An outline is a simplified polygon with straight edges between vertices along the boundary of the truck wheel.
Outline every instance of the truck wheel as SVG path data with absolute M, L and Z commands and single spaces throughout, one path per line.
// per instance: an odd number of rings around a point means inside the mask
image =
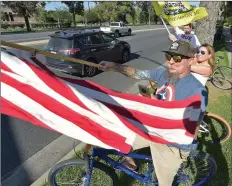
M 128 31 L 128 36 L 132 36 L 131 35 L 132 32 L 130 28 Z

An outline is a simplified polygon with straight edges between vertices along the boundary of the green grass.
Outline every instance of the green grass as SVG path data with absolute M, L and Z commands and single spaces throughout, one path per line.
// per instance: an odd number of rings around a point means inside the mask
M 218 56 L 222 56 L 225 58 L 222 60 L 220 60 L 218 65 L 221 66 L 229 66 L 229 62 L 228 53 L 226 46 L 227 43 L 226 43 L 224 39 L 223 39 L 219 41 L 216 41 L 214 44 L 214 48 L 216 53 L 216 57 Z
M 209 142 L 205 141 L 201 141 L 201 147 L 200 147 L 202 150 L 207 152 L 213 156 L 216 161 L 218 169 L 216 175 L 210 183 L 209 185 L 212 186 L 232 186 L 232 160 L 231 156 L 232 152 L 232 139 L 231 137 L 228 141 L 222 144 L 210 144 Z M 209 90 L 209 100 L 208 107 L 207 111 L 217 114 L 221 116 L 231 124 L 232 124 L 232 116 L 231 112 L 232 108 L 231 104 L 232 100 L 231 95 L 231 91 L 225 91 L 215 88 L 210 82 L 207 86 Z
M 226 50 L 220 50 L 222 51 L 217 51 L 216 54 L 216 60 L 218 56 L 223 56 L 224 58 L 225 59 L 219 60 L 218 66 L 229 66 L 229 62 L 228 53 Z

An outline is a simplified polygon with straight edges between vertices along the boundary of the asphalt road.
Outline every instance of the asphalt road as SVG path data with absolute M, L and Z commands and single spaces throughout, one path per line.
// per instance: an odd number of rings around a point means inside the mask
M 54 33 L 54 31 L 49 31 L 47 32 L 36 32 L 26 33 L 9 34 L 10 33 L 5 34 L 1 34 L 1 40 L 12 42 L 18 43 L 22 42 L 31 41 L 42 40 L 49 39 L 49 35 Z M 161 25 L 148 25 L 144 26 L 132 26 L 132 33 L 133 31 L 134 30 L 139 30 L 144 29 L 157 28 L 164 27 Z
M 2 124 L 1 126 L 2 154 L 1 158 L 2 166 L 2 180 L 6 178 L 11 175 L 12 171 L 18 166 L 49 144 L 54 140 L 60 136 L 60 134 L 41 128 L 34 126 L 29 123 L 22 121 L 18 119 L 1 115 Z M 157 68 L 165 62 L 163 53 L 160 52 L 161 50 L 166 49 L 170 42 L 167 37 L 167 33 L 166 30 L 159 30 L 155 31 L 139 32 L 131 36 L 119 38 L 128 42 L 131 46 L 131 60 L 127 64 L 131 65 L 136 68 L 143 69 Z M 104 86 L 112 89 L 118 91 L 124 91 L 137 81 L 135 81 L 120 74 L 115 72 L 104 72 L 90 79 Z M 25 38 L 32 39 L 30 38 L 34 37 L 34 39 L 42 38 L 44 39 L 48 33 L 40 33 L 36 34 L 26 34 L 17 38 L 18 33 L 17 35 L 11 35 L 13 36 L 6 35 L 1 39 L 8 41 L 14 40 L 17 43 L 16 38 L 26 41 Z M 33 47 L 43 49 L 44 45 L 31 46 Z

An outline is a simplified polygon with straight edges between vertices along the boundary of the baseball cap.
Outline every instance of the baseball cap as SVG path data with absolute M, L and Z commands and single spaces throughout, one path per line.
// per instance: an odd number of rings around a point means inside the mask
M 179 40 L 175 41 L 170 45 L 168 50 L 164 51 L 161 51 L 172 55 L 179 55 L 187 57 L 194 57 L 194 53 L 195 54 L 197 49 L 192 48 L 190 44 L 189 43 L 185 41 L 184 41 Z

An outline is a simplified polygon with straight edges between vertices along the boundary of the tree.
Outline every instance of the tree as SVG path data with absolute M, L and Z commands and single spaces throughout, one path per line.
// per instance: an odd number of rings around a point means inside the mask
M 42 6 L 38 8 L 36 14 L 36 19 L 38 22 L 47 23 L 47 19 L 48 15 L 47 17 L 47 12 L 44 7 L 43 8 Z
M 225 7 L 225 2 L 221 1 L 210 1 L 212 2 L 201 1 L 200 3 L 200 7 L 205 7 L 208 13 L 208 17 L 203 19 L 196 22 L 196 34 L 198 37 L 200 42 L 203 43 L 207 43 L 213 45 L 214 37 L 214 36 L 216 32 L 216 25 L 218 20 L 224 20 L 223 12 Z
M 136 5 L 141 9 L 141 13 L 139 14 L 143 17 L 140 18 L 141 22 L 142 20 L 146 22 L 146 25 L 148 22 L 150 26 L 151 19 L 152 17 L 152 13 L 154 16 L 154 11 L 153 6 L 151 1 L 139 1 L 135 3 L 137 4 Z
M 100 23 L 100 27 L 102 24 L 102 22 L 107 21 L 109 20 L 106 20 L 105 16 L 103 16 L 105 12 L 105 7 L 106 6 L 102 5 L 103 4 L 99 2 L 94 8 L 94 10 L 96 13 L 98 19 Z
M 95 9 L 93 8 L 90 9 L 92 10 L 85 11 L 85 16 L 84 16 L 87 21 L 87 22 L 92 23 L 94 23 L 99 22 L 99 18 Z
M 54 16 L 55 20 L 59 23 L 58 24 L 70 21 L 72 20 L 72 16 L 71 14 L 66 7 L 62 7 L 60 8 L 56 8 L 56 11 L 54 12 Z
M 70 13 L 72 13 L 73 17 L 73 24 L 75 28 L 76 26 L 75 14 L 82 15 L 84 14 L 84 2 L 82 1 L 62 1 L 62 3 L 64 3 L 69 9 Z
M 117 15 L 117 10 L 116 3 L 118 2 L 113 2 L 113 1 L 111 2 L 104 2 L 99 5 L 99 6 L 103 6 L 103 10 L 106 10 L 103 13 L 103 19 L 109 22 L 109 23 L 113 21 L 116 21 L 118 13 Z
M 224 15 L 227 26 L 232 25 L 232 2 L 231 1 L 227 1 L 226 4 L 225 8 L 225 12 Z
M 135 19 L 136 11 L 135 13 L 134 3 L 132 2 L 128 2 L 118 1 L 117 3 L 116 1 L 116 5 L 117 9 L 116 9 L 118 16 L 117 14 L 117 19 L 118 19 L 124 22 L 127 22 L 126 17 L 128 17 L 127 15 L 132 18 L 132 22 L 134 23 Z
M 4 21 L 5 20 L 5 16 L 3 11 L 1 10 L 0 9 L 1 19 L 1 24 L 3 20 Z
M 55 23 L 58 21 L 54 18 L 56 17 L 55 13 L 56 15 L 56 11 L 52 10 L 48 11 L 46 13 L 46 22 L 51 23 Z
M 34 15 L 37 11 L 37 9 L 41 6 L 45 6 L 46 3 L 45 2 L 31 1 L 3 1 L 2 3 L 6 5 L 11 8 L 13 12 L 17 13 L 19 15 L 24 17 L 25 22 L 27 30 L 27 31 L 31 31 L 30 23 L 29 22 L 29 18 Z
M 227 17 L 227 18 L 232 16 L 232 1 L 228 1 L 226 2 L 225 13 L 225 17 Z

